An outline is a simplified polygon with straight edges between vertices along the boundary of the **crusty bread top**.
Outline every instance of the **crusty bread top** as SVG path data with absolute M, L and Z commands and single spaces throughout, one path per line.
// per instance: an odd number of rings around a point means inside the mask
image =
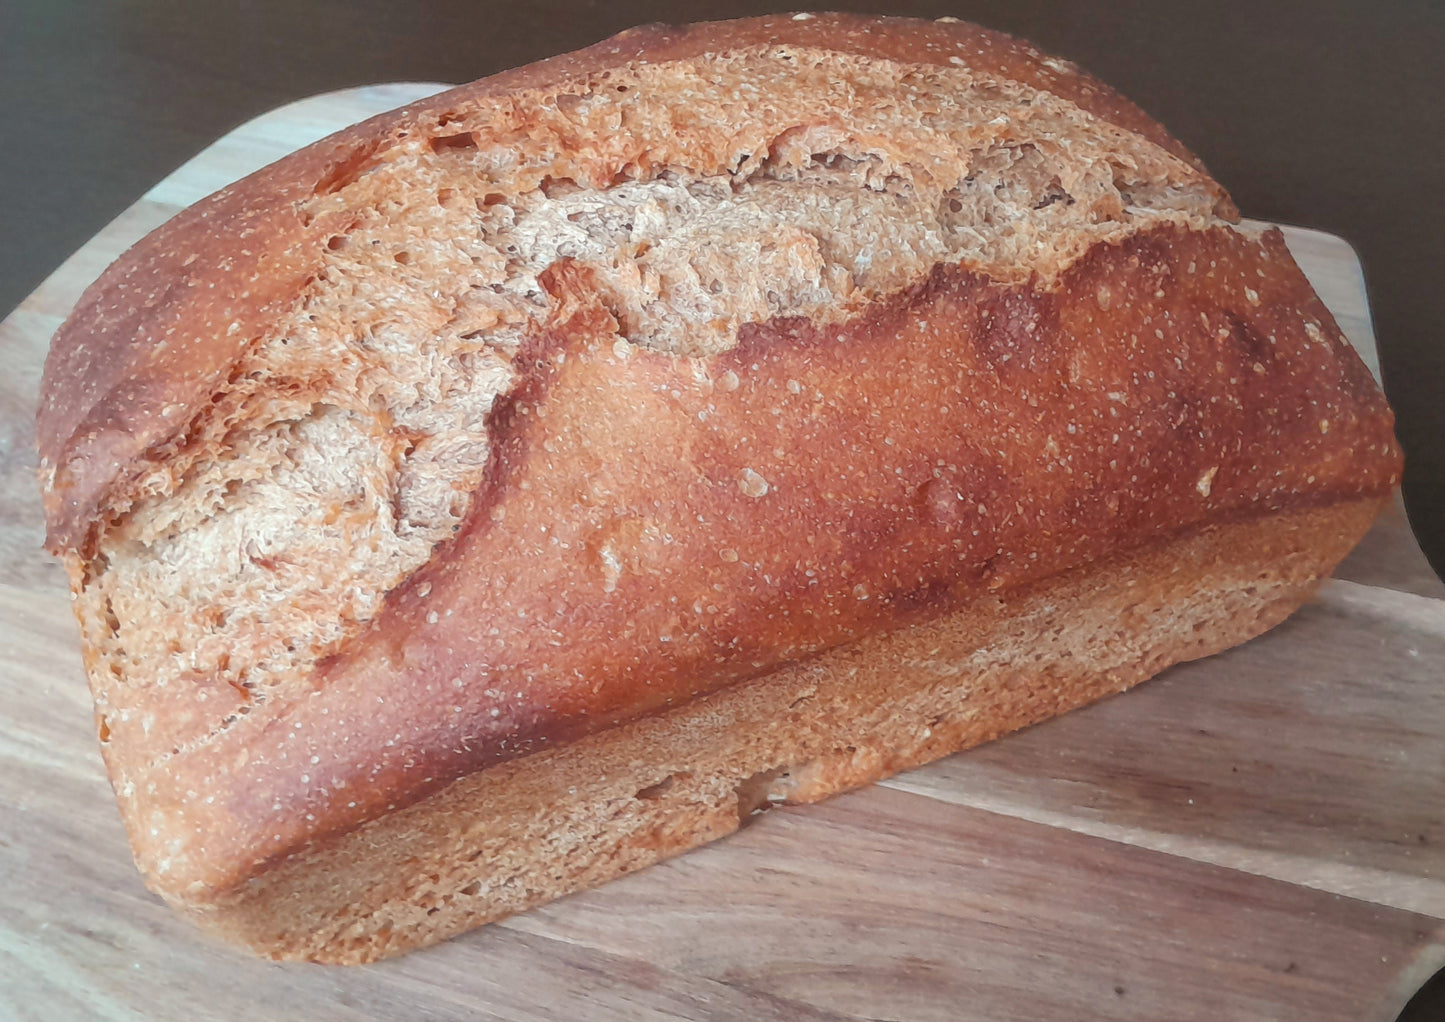
M 632 32 L 597 47 L 446 93 L 323 141 L 184 213 L 108 270 L 55 339 L 39 424 L 51 541 L 71 570 L 106 754 L 141 866 L 158 889 L 186 899 L 238 884 L 270 860 L 415 800 L 462 775 L 972 599 L 995 598 L 1108 553 L 1234 518 L 1387 492 L 1400 464 L 1385 402 L 1275 234 L 1235 230 L 1229 199 L 1185 151 L 1133 107 L 1067 65 L 973 26 L 827 15 Z
M 1069 62 L 1045 56 L 1027 44 L 970 23 L 830 14 L 770 17 L 682 27 L 655 25 L 632 29 L 594 46 L 484 79 L 357 125 L 296 153 L 189 208 L 131 249 L 88 289 L 53 342 L 45 370 L 37 428 L 48 528 L 47 546 L 56 552 L 81 546 L 105 516 L 129 504 L 145 472 L 166 470 L 167 459 L 186 446 L 194 418 L 246 350 L 289 310 L 320 267 L 327 239 L 348 226 L 344 211 L 313 217 L 313 201 L 346 186 L 366 166 L 406 139 L 453 138 L 470 129 L 479 106 L 502 101 L 519 113 L 547 105 L 550 97 L 584 88 L 590 78 L 630 63 L 688 61 L 710 54 L 777 46 L 815 48 L 907 64 L 965 68 L 973 76 L 1023 84 L 1075 104 L 1082 112 L 1142 137 L 1202 172 L 1199 161 L 1140 109 Z M 1225 218 L 1235 215 L 1225 191 L 1204 177 Z

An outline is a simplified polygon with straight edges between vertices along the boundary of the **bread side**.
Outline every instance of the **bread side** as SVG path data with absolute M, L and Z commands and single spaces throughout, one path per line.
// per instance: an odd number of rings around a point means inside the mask
M 786 665 L 1034 588 L 1052 577 L 1219 525 L 1372 500 L 1395 483 L 1399 463 L 1384 402 L 1275 236 L 1238 232 L 1225 194 L 1158 126 L 1069 67 L 973 27 L 820 16 L 644 33 L 454 92 L 319 145 L 192 212 L 114 269 L 56 338 L 40 427 L 53 540 L 70 565 L 105 751 L 141 867 L 159 892 L 198 913 L 221 912 L 272 872 L 470 778 L 790 668 Z M 78 402 L 59 383 L 90 343 L 103 353 Z M 213 262 L 208 222 L 236 235 Z M 678 848 L 707 830 L 679 825 Z
M 1369 500 L 1211 528 L 1187 538 L 1120 555 L 933 621 L 843 647 L 647 718 L 459 780 L 423 801 L 305 850 L 216 902 L 180 904 L 207 931 L 269 957 L 353 964 L 390 956 L 597 884 L 726 835 L 773 805 L 811 802 L 891 775 L 1128 688 L 1172 663 L 1207 656 L 1253 637 L 1286 617 L 1370 524 L 1379 504 Z

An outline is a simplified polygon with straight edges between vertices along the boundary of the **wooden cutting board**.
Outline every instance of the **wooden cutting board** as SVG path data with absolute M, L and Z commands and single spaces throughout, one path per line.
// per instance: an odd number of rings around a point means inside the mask
M 328 94 L 285 107 L 237 129 L 165 180 L 78 252 L 0 326 L 0 850 L 0 1020 L 770 1019 L 1255 1019 L 1388 1020 L 1445 956 L 1445 587 L 1429 570 L 1396 506 L 1311 603 L 1270 635 L 1224 655 L 1174 669 L 1136 690 L 1010 738 L 818 806 L 774 809 L 731 838 L 650 870 L 401 959 L 356 969 L 261 962 L 204 941 L 145 891 L 134 869 L 101 765 L 62 571 L 43 554 L 32 437 L 34 404 L 48 339 L 88 283 L 127 246 L 190 202 L 330 130 L 437 89 L 434 85 L 388 85 Z M 1328 305 L 1373 366 L 1374 350 L 1359 263 L 1340 239 L 1287 228 L 1288 241 Z

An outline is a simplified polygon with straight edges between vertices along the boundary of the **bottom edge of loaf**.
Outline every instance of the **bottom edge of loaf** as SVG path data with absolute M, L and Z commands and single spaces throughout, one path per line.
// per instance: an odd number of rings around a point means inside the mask
M 767 804 L 813 802 L 987 741 L 1135 685 L 1173 664 L 1213 654 L 1256 636 L 1288 617 L 1365 532 L 1382 502 L 1374 498 L 1225 525 L 1100 562 L 947 616 L 834 650 L 656 715 L 479 772 L 417 803 L 281 862 L 218 899 L 177 905 L 211 933 L 271 958 L 360 964 L 432 943 L 624 874 L 731 833 Z

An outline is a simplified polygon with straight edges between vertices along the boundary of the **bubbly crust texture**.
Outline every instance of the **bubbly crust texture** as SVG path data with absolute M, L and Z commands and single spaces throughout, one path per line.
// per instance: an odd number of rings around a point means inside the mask
M 1251 232 L 1197 160 L 1136 108 L 1067 63 L 966 23 L 803 15 L 630 32 L 588 49 L 459 88 L 332 136 L 187 210 L 122 257 L 85 295 L 52 344 L 37 428 L 51 547 L 69 568 L 103 748 L 140 867 L 153 889 L 212 926 L 271 954 L 358 960 L 406 948 L 698 844 L 737 825 L 718 805 L 807 772 L 809 799 L 891 773 L 1136 682 L 1172 662 L 1243 640 L 1285 615 L 1351 546 L 1400 475 L 1390 409 L 1274 231 Z M 845 715 L 828 730 L 787 711 L 792 739 L 769 724 L 764 708 L 807 670 L 826 672 Z M 1094 626 L 1081 579 L 1151 594 L 1157 606 L 1116 636 Z M 1044 620 L 1078 647 L 992 673 L 979 651 Z M 557 802 L 544 771 L 584 769 L 605 760 L 612 784 L 572 801 L 539 837 L 536 807 Z M 947 628 L 950 685 L 913 692 L 914 645 Z M 414 871 L 360 900 L 307 871 L 371 876 L 403 850 Z M 902 733 L 966 698 L 970 724 L 917 743 Z M 718 720 L 737 769 L 688 746 Z M 648 721 L 683 721 L 677 743 L 629 744 Z M 615 788 L 645 793 L 645 841 Z M 1113 662 L 1107 683 L 1078 663 Z M 828 772 L 863 747 L 869 763 Z M 1048 681 L 1047 699 L 1008 695 Z M 1181 576 L 1172 555 L 1207 560 Z

